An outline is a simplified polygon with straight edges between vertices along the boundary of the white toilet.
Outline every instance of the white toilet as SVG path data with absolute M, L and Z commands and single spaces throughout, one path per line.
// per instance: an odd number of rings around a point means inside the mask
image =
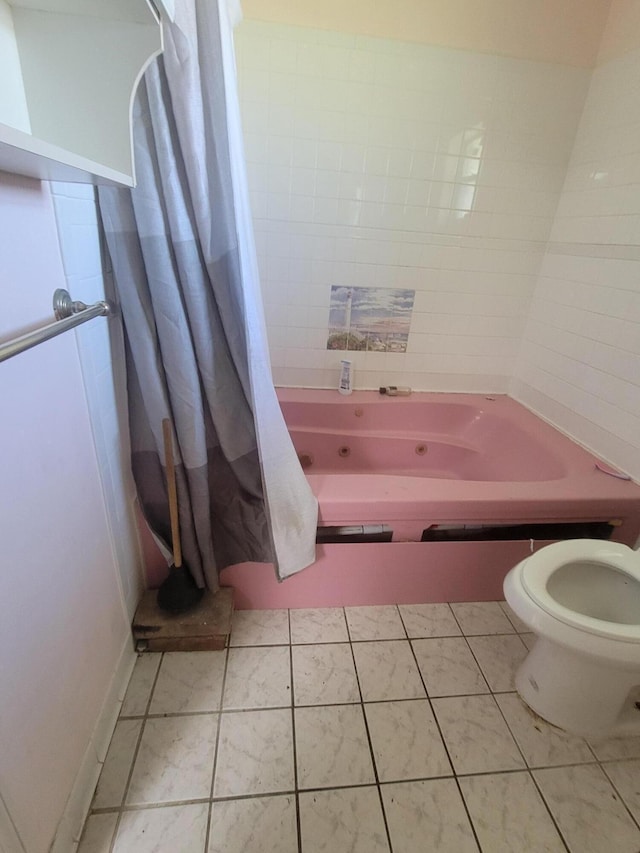
M 549 545 L 517 564 L 503 581 L 505 598 L 515 613 L 537 636 L 536 643 L 516 673 L 516 689 L 527 705 L 546 721 L 575 734 L 589 737 L 640 734 L 640 554 L 621 544 L 597 540 L 579 539 Z

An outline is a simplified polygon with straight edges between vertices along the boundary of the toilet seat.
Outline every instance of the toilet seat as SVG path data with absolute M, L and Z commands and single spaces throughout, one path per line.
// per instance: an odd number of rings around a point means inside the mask
M 582 562 L 598 564 L 626 575 L 631 582 L 640 583 L 640 555 L 621 543 L 585 539 L 578 539 L 558 543 L 542 549 L 521 563 L 521 582 L 526 593 L 534 602 L 551 616 L 570 626 L 604 638 L 635 643 L 640 643 L 640 612 L 636 624 L 608 621 L 593 617 L 573 610 L 557 601 L 548 591 L 548 584 L 554 573 L 564 566 Z

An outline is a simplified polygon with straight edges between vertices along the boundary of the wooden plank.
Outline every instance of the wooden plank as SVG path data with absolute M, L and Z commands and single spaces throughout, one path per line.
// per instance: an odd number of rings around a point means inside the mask
M 157 591 L 151 589 L 145 593 L 135 614 L 132 627 L 134 639 L 138 639 L 183 638 L 191 637 L 195 638 L 229 636 L 231 629 L 231 618 L 233 610 L 233 590 L 229 588 L 221 588 L 214 595 L 207 590 L 197 606 L 187 613 L 176 615 L 165 613 L 157 606 Z
M 228 641 L 228 635 L 217 635 L 205 637 L 163 637 L 138 640 L 136 648 L 137 651 L 151 652 L 161 652 L 182 651 L 186 652 L 201 651 L 217 651 L 225 649 Z

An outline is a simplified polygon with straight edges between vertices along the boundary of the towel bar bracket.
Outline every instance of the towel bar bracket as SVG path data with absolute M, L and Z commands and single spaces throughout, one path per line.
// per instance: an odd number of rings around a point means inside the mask
M 4 361 L 39 344 L 88 321 L 99 316 L 113 316 L 113 309 L 107 302 L 101 301 L 89 306 L 79 301 L 74 301 L 66 290 L 58 289 L 54 292 L 53 301 L 53 308 L 56 321 L 32 332 L 5 343 L 0 343 L 0 362 Z
M 67 290 L 62 288 L 59 288 L 54 291 L 53 300 L 53 309 L 56 320 L 60 321 L 87 310 L 90 306 L 80 301 L 74 301 Z M 104 308 L 103 314 L 106 316 L 110 313 L 110 307 L 107 302 L 101 301 L 90 307 L 103 306 Z

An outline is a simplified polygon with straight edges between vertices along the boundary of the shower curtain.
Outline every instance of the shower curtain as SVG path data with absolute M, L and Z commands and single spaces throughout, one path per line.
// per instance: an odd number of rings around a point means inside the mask
M 99 207 L 125 332 L 128 394 L 133 473 L 145 517 L 160 539 L 171 541 L 162 453 L 162 419 L 169 417 L 173 423 L 184 559 L 198 585 L 216 589 L 221 568 L 244 561 L 273 562 L 280 580 L 314 562 L 317 504 L 297 459 L 279 407 L 271 376 L 247 188 L 237 93 L 230 7 L 225 0 L 177 0 L 175 22 L 164 26 L 165 52 L 147 70 L 134 104 L 134 139 L 137 185 L 133 190 L 100 187 Z

